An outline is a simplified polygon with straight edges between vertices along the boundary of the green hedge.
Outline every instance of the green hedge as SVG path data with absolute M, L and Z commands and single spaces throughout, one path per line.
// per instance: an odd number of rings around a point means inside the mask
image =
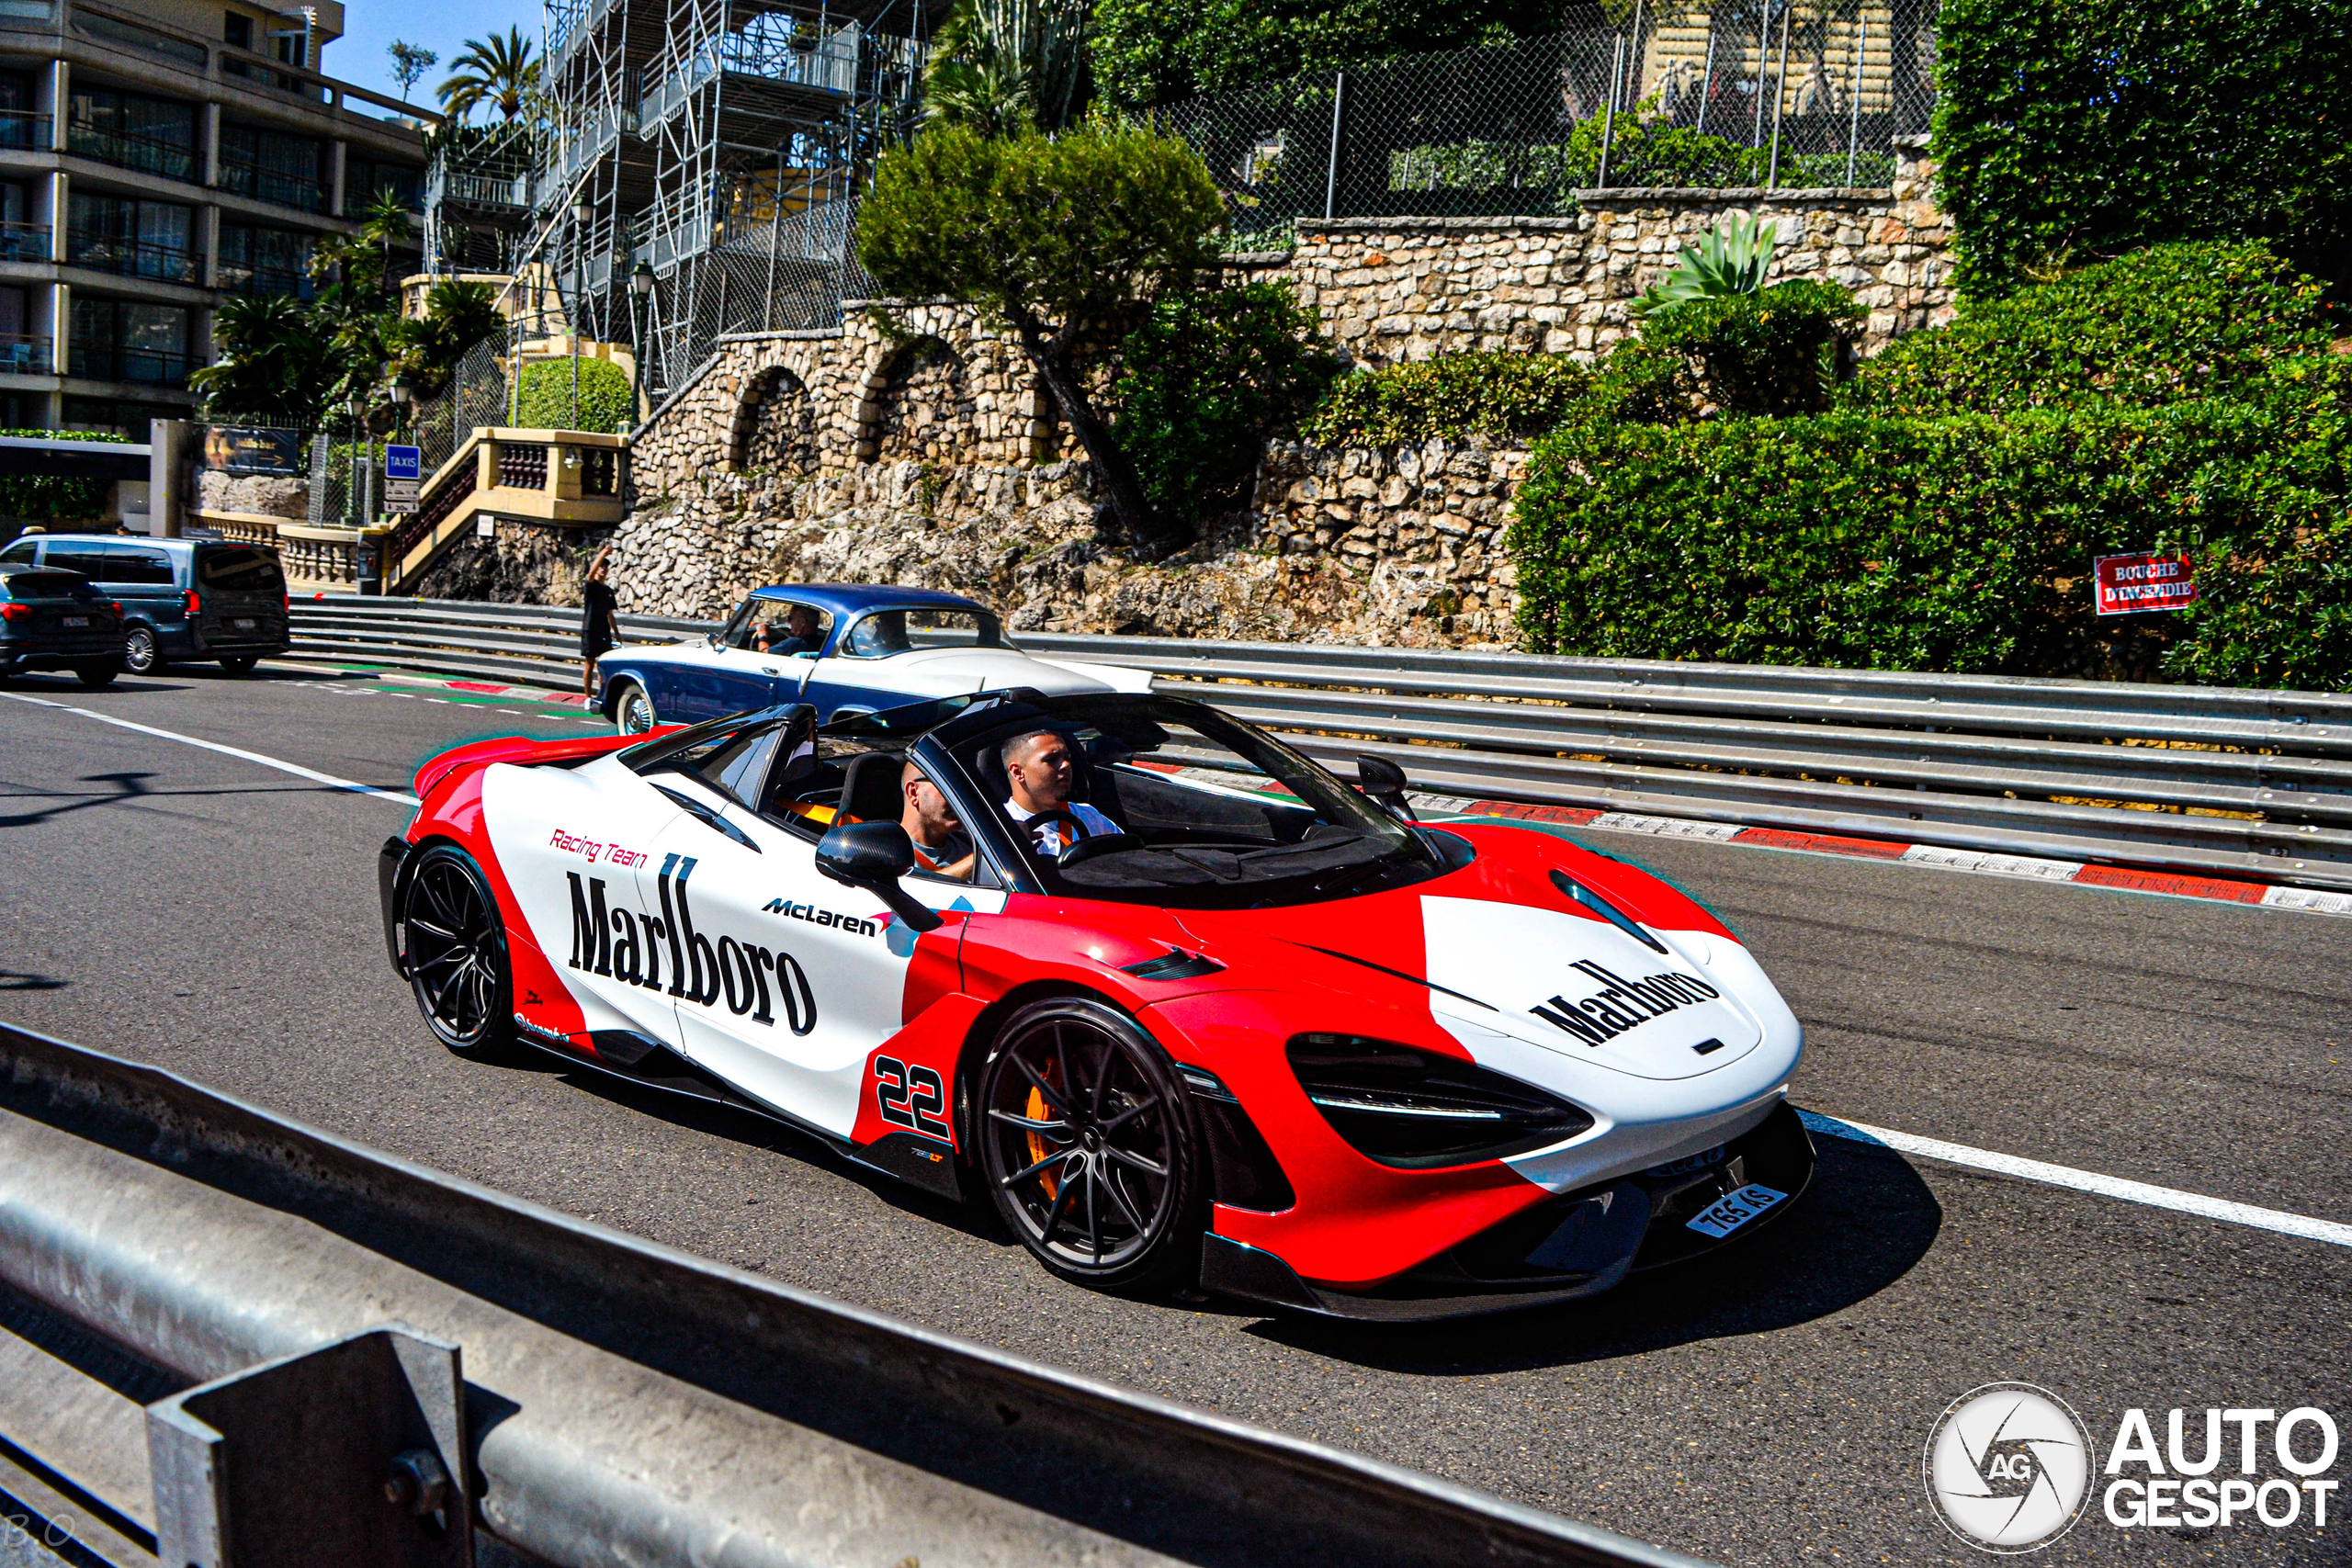
M 1653 352 L 1688 355 L 1696 367 L 1701 394 L 1723 413 L 1781 415 L 1826 412 L 1829 405 L 1839 345 L 1863 319 L 1863 312 L 1845 288 L 1825 282 L 1797 279 L 1755 292 L 1691 299 L 1654 311 L 1645 323 L 1642 340 Z
M 2352 76 L 2352 30 L 2340 0 L 1943 0 L 1937 21 L 1935 151 L 1941 202 L 1955 222 L 1956 280 L 1964 294 L 1996 296 L 2049 265 L 2078 263 L 2165 240 L 2268 236 L 2305 268 L 2343 279 L 2352 227 L 2352 133 L 2347 132 L 2345 90 Z
M 1885 419 L 1848 412 L 1788 420 L 1737 418 L 1665 426 L 1593 421 L 1572 424 L 1537 447 L 1509 542 L 1519 567 L 1523 638 L 1539 652 L 2043 674 L 2089 668 L 2098 637 L 2088 578 L 2094 555 L 2146 549 L 2162 535 L 2197 540 L 2201 604 L 2180 614 L 2135 618 L 2132 633 L 2164 639 L 2163 669 L 2174 678 L 2245 684 L 2336 687 L 2352 679 L 2351 367 L 2332 359 L 2288 362 L 2241 401 L 2185 401 L 2150 410 L 2101 401 L 1995 418 Z
M 31 522 L 84 522 L 96 519 L 104 509 L 108 488 L 107 480 L 54 476 L 16 475 L 0 477 L 0 516 Z M 0 436 L 32 438 L 67 438 L 82 441 L 130 444 L 128 436 L 112 432 L 62 431 L 45 429 L 0 429 Z
M 1300 426 L 1303 438 L 1317 445 L 1385 446 L 1442 438 L 1529 439 L 1558 424 L 1586 394 L 1594 380 L 1589 369 L 1566 355 L 1480 351 L 1351 373 L 1334 381 L 1322 402 Z
M 2331 333 L 2321 288 L 2259 243 L 2162 244 L 1996 301 L 1971 303 L 1948 329 L 1910 333 L 1865 366 L 1848 391 L 1849 406 L 1898 416 L 2004 412 L 2102 397 L 2143 406 L 2229 394 L 2283 357 L 2324 352 Z
M 523 372 L 517 407 L 516 428 L 565 429 L 608 433 L 631 427 L 634 400 L 627 373 L 609 360 L 584 357 L 580 360 L 578 419 L 572 415 L 572 360 L 568 357 L 527 365 Z

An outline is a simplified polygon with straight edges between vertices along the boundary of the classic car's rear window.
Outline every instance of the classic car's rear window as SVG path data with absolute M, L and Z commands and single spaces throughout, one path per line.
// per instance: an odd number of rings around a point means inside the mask
M 1005 649 L 1013 646 L 1005 639 L 1000 620 L 985 612 L 957 609 L 904 608 L 869 612 L 851 626 L 840 650 L 848 657 L 883 658 L 916 648 L 967 647 Z

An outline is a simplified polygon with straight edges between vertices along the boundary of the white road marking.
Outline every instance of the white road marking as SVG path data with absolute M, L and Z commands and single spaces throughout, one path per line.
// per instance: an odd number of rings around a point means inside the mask
M 2215 1198 L 1844 1121 L 1801 1109 L 1799 1115 L 1812 1132 L 1973 1168 L 2343 1247 L 2352 1247 L 2352 1225 Z
M 288 761 L 206 739 L 151 727 L 90 710 L 17 693 L 0 693 L 16 700 L 47 707 L 243 760 L 345 791 L 365 795 L 413 808 L 421 803 L 409 794 L 383 790 L 311 769 Z

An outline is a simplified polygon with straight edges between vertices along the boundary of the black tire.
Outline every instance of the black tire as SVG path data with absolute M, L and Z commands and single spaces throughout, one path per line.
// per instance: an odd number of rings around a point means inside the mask
M 144 676 L 155 671 L 162 664 L 158 642 L 153 628 L 135 624 L 128 632 L 124 665 L 127 671 L 134 675 Z
M 120 660 L 112 660 L 108 662 L 79 665 L 74 668 L 74 672 L 82 684 L 87 687 L 97 688 L 110 684 L 122 671 Z
M 1020 1008 L 998 1031 L 982 1066 L 972 1134 L 986 1185 L 1004 1223 L 1045 1269 L 1066 1280 L 1103 1290 L 1145 1290 L 1196 1279 L 1204 1215 L 1202 1148 L 1182 1080 L 1156 1042 L 1127 1015 L 1101 1000 L 1063 996 Z
M 425 1022 L 441 1043 L 459 1055 L 495 1060 L 509 1051 L 513 1040 L 511 973 L 502 919 L 487 883 L 472 858 L 450 846 L 437 845 L 426 851 L 410 876 L 401 900 L 404 953 L 415 999 Z
M 649 694 L 639 682 L 625 679 L 616 686 L 612 699 L 611 713 L 617 732 L 623 734 L 641 734 L 650 730 L 659 721 Z
M 220 667 L 231 675 L 243 675 L 254 669 L 258 660 L 258 656 L 252 655 L 222 656 L 219 660 Z

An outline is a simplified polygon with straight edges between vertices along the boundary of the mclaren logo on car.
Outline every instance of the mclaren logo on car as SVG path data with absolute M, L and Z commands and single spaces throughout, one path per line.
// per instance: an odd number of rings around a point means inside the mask
M 697 860 L 672 853 L 656 876 L 661 915 L 608 904 L 605 879 L 567 872 L 572 917 L 571 968 L 655 990 L 663 989 L 662 948 L 669 955 L 667 995 L 709 1008 L 722 998 L 730 1013 L 772 1027 L 778 1006 L 791 1032 L 804 1036 L 815 1028 L 817 1013 L 808 976 L 792 954 L 724 934 L 714 942 L 695 927 L 686 889 Z
M 1668 973 L 1654 975 L 1640 982 L 1625 980 L 1595 962 L 1579 960 L 1574 966 L 1605 987 L 1594 996 L 1574 1001 L 1556 994 L 1530 1010 L 1545 1021 L 1594 1046 L 1669 1012 L 1719 997 L 1719 990 L 1693 976 Z
M 838 928 L 854 935 L 867 936 L 876 934 L 879 929 L 876 921 L 845 915 L 807 903 L 797 903 L 779 897 L 763 906 L 763 912 L 776 914 L 810 922 L 820 927 Z

